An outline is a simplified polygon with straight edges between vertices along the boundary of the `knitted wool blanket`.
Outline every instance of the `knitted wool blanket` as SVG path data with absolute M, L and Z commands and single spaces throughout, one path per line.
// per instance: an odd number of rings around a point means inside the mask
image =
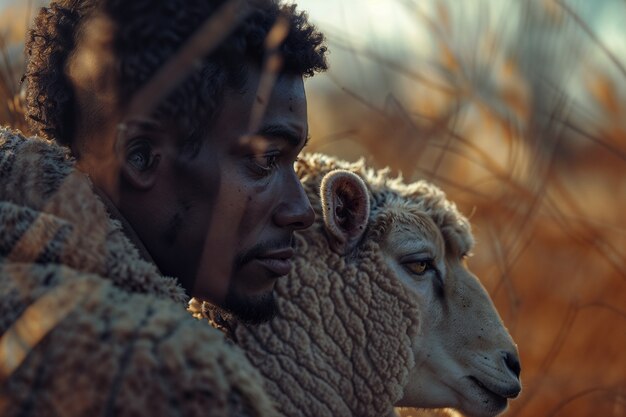
M 220 332 L 193 319 L 186 311 L 187 296 L 174 278 L 163 277 L 152 263 L 143 259 L 136 248 L 126 236 L 119 221 L 112 219 L 87 177 L 76 169 L 66 149 L 37 138 L 26 138 L 16 132 L 0 128 L 0 416 L 173 416 L 274 416 L 273 406 L 262 388 L 260 376 L 237 347 L 227 342 Z

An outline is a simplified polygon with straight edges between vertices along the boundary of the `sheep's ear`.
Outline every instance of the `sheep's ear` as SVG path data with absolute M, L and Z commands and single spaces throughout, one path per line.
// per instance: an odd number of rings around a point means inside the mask
M 347 254 L 355 248 L 365 231 L 369 217 L 370 203 L 367 187 L 361 178 L 352 172 L 344 170 L 335 170 L 328 173 L 321 182 L 321 201 L 325 226 L 331 247 L 334 251 L 340 254 Z

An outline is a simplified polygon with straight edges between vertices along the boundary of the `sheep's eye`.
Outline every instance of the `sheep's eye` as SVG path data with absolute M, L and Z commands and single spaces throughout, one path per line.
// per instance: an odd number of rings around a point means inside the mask
M 409 262 L 405 264 L 405 267 L 413 274 L 418 275 L 422 275 L 432 268 L 431 263 L 428 261 L 417 261 L 413 262 Z

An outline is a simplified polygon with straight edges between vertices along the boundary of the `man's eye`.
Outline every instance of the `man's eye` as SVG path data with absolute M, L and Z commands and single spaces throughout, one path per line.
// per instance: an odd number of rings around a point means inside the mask
M 279 155 L 277 154 L 267 154 L 265 155 L 261 155 L 253 157 L 253 163 L 258 170 L 262 173 L 267 174 L 271 173 L 278 165 Z
M 131 164 L 136 168 L 139 170 L 141 170 L 145 169 L 146 163 L 147 161 L 145 155 L 139 152 L 135 152 L 130 155 L 128 159 Z
M 150 167 L 152 163 L 152 157 L 149 147 L 142 147 L 140 146 L 130 152 L 127 158 L 127 160 L 133 167 L 139 171 L 144 171 Z
M 416 261 L 414 262 L 408 262 L 404 264 L 406 269 L 411 273 L 417 275 L 424 275 L 428 270 L 432 269 L 432 263 L 429 261 Z

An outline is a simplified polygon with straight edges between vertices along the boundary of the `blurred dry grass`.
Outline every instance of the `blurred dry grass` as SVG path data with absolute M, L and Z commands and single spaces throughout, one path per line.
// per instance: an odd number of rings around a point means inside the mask
M 388 75 L 399 93 L 390 94 L 374 83 L 371 87 L 374 94 L 367 94 L 346 82 L 358 69 L 347 72 L 333 71 L 327 76 L 334 89 L 309 89 L 312 140 L 308 150 L 326 152 L 352 160 L 364 154 L 375 167 L 389 166 L 409 179 L 426 178 L 440 185 L 472 220 L 478 244 L 469 265 L 483 281 L 519 345 L 523 368 L 524 391 L 507 412 L 508 416 L 626 416 L 626 184 L 626 72 L 619 57 L 599 39 L 583 18 L 562 2 L 534 0 L 516 4 L 516 15 L 493 22 L 466 11 L 467 7 L 449 0 L 431 1 L 434 6 L 427 13 L 411 0 L 397 0 L 416 23 L 430 30 L 433 53 L 421 62 L 394 61 L 372 48 L 355 46 L 350 40 L 326 30 L 332 49 L 356 56 Z M 24 129 L 18 80 L 22 64 L 14 48 L 24 34 L 13 26 L 0 32 L 0 123 Z M 4 12 L 1 21 L 26 22 Z M 487 16 L 490 2 L 475 0 L 485 7 Z
M 26 0 L 5 5 L 0 4 L 0 20 L 0 125 L 8 125 L 26 132 L 27 128 L 23 115 L 24 111 L 23 107 L 24 103 L 21 86 L 21 78 L 24 71 L 24 65 L 23 42 L 27 26 L 30 24 L 34 7 L 43 3 L 43 0 Z

